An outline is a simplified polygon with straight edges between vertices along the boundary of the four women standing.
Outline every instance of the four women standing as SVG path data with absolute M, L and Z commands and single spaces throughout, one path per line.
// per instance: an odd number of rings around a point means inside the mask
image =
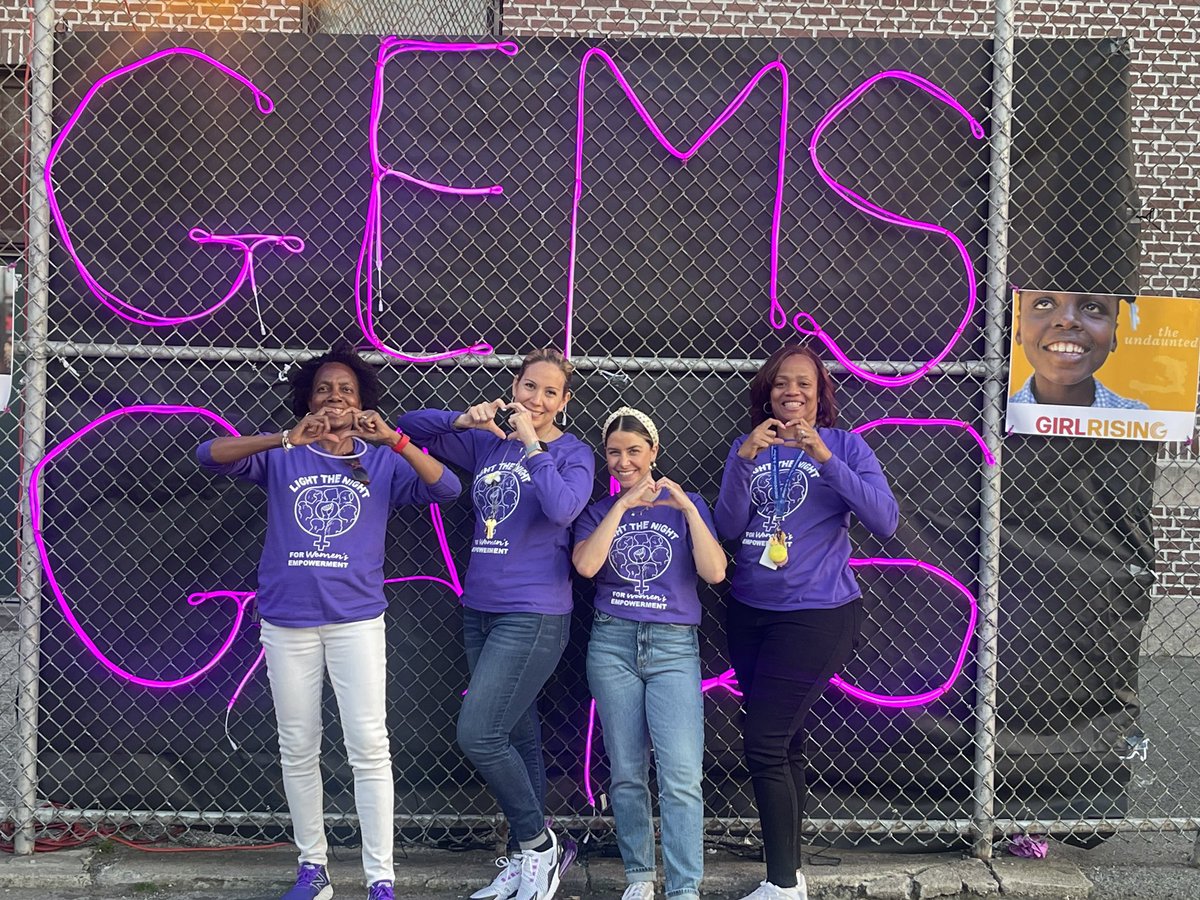
M 667 898 L 698 900 L 703 864 L 703 718 L 697 628 L 701 619 L 696 577 L 714 585 L 725 578 L 726 558 L 714 532 L 738 544 L 726 623 L 730 655 L 745 701 L 744 749 L 761 821 L 768 877 L 746 900 L 804 900 L 798 841 L 805 797 L 804 720 L 828 681 L 849 658 L 862 623 L 860 592 L 848 566 L 850 514 L 883 537 L 896 529 L 897 505 L 870 447 L 856 435 L 837 429 L 832 380 L 813 351 L 793 345 L 773 353 L 750 385 L 751 431 L 735 440 L 724 469 L 714 523 L 702 498 L 652 471 L 661 446 L 653 420 L 626 406 L 609 416 L 603 430 L 605 459 L 621 492 L 587 507 L 595 482 L 590 447 L 555 424 L 571 397 L 572 367 L 557 350 L 538 350 L 526 356 L 512 385 L 512 398 L 480 402 L 462 413 L 426 410 L 404 414 L 395 432 L 371 409 L 378 393 L 372 370 L 351 354 L 329 354 L 301 368 L 294 406 L 305 418 L 281 436 L 216 439 L 198 451 L 205 466 L 267 485 L 272 511 L 259 579 L 264 643 L 279 722 L 284 778 L 301 853 L 300 877 L 287 900 L 323 900 L 328 894 L 317 760 L 321 671 L 328 666 L 338 697 L 352 763 L 372 900 L 391 898 L 391 771 L 383 716 L 382 537 L 387 505 L 451 499 L 459 485 L 437 458 L 470 472 L 476 521 L 462 600 L 464 645 L 471 677 L 458 722 L 458 743 L 484 778 L 508 820 L 512 845 L 499 874 L 471 900 L 550 900 L 558 887 L 561 846 L 545 819 L 546 780 L 537 699 L 567 645 L 572 605 L 570 563 L 596 583 L 596 607 L 587 658 L 587 675 L 604 727 L 618 842 L 629 882 L 623 900 L 653 900 L 656 867 L 648 767 L 652 747 L 656 756 Z M 343 474 L 344 508 L 362 509 L 353 522 L 318 534 L 305 524 L 294 480 L 311 469 Z M 373 531 L 338 551 L 365 558 L 340 574 L 322 573 L 318 561 L 293 570 L 296 540 L 281 537 L 294 519 L 324 560 L 332 537 L 347 538 L 360 517 Z M 369 503 L 371 482 L 383 503 Z

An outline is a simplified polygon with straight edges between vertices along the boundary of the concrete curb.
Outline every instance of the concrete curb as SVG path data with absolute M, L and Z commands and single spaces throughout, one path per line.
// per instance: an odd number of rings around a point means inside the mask
M 1008 857 L 986 863 L 954 853 L 904 854 L 838 851 L 838 866 L 813 865 L 805 869 L 811 900 L 930 900 L 934 898 L 1002 897 L 1017 900 L 1087 900 L 1092 885 L 1071 860 L 1027 860 Z M 0 859 L 0 888 L 130 888 L 138 891 L 206 888 L 282 892 L 291 881 L 296 859 L 291 849 L 157 853 L 102 845 L 93 848 Z M 484 884 L 495 871 L 492 853 L 401 848 L 397 850 L 396 885 L 397 895 L 468 893 Z M 718 853 L 707 857 L 703 892 L 705 896 L 737 898 L 749 893 L 763 877 L 762 863 Z M 617 858 L 592 858 L 564 873 L 559 900 L 576 900 L 585 894 L 619 895 L 625 886 L 623 867 Z M 362 876 L 354 851 L 347 851 L 329 865 L 332 879 L 341 891 L 362 885 Z

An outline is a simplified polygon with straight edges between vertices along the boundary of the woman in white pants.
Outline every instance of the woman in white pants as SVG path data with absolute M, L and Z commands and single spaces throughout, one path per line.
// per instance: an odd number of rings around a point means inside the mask
M 461 491 L 457 477 L 395 430 L 375 410 L 382 390 L 375 369 L 348 349 L 337 349 L 302 364 L 291 374 L 292 407 L 299 420 L 281 433 L 221 438 L 202 443 L 196 453 L 203 468 L 250 481 L 267 489 L 268 529 L 259 565 L 256 601 L 262 621 L 261 636 L 278 724 L 282 775 L 299 856 L 298 879 L 282 900 L 328 900 L 334 893 L 326 870 L 327 844 L 323 820 L 323 788 L 319 765 L 322 682 L 327 669 L 334 689 L 353 775 L 369 900 L 393 900 L 393 774 L 386 722 L 386 651 L 384 625 L 383 564 L 387 519 L 392 506 L 452 501 Z

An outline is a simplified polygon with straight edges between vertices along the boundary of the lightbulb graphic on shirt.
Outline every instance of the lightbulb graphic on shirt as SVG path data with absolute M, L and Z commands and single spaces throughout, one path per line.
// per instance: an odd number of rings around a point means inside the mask
M 790 464 L 781 463 L 781 481 L 791 481 L 786 485 L 787 501 L 785 517 L 796 511 L 805 501 L 809 488 L 809 473 L 801 460 L 797 459 Z M 775 515 L 774 494 L 772 486 L 772 474 L 769 465 L 760 467 L 752 477 L 750 485 L 751 504 L 759 516 L 770 520 Z M 792 477 L 792 466 L 800 467 Z
M 345 485 L 309 486 L 297 495 L 294 509 L 296 522 L 304 531 L 315 538 L 314 548 L 319 551 L 328 549 L 331 538 L 339 536 L 349 531 L 357 521 L 361 510 L 360 500 L 356 492 Z
M 484 517 L 486 538 L 493 538 L 497 527 L 511 516 L 517 507 L 520 497 L 520 487 L 518 479 L 514 472 L 506 470 L 494 470 L 485 474 L 481 473 L 473 483 L 472 496 L 475 507 Z
M 619 577 L 636 585 L 639 593 L 645 594 L 649 582 L 661 576 L 669 567 L 672 556 L 670 543 L 664 535 L 651 531 L 625 531 L 614 539 L 610 549 L 608 559 L 614 571 Z

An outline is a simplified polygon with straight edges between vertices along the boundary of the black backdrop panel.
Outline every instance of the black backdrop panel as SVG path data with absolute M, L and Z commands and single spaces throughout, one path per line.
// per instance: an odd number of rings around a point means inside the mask
M 189 35 L 187 41 L 247 75 L 277 102 L 271 117 L 255 113 L 245 92 L 207 66 L 176 59 L 112 85 L 83 118 L 57 164 L 56 185 L 77 249 L 111 291 L 165 315 L 206 307 L 237 270 L 237 256 L 187 242 L 186 231 L 300 233 L 309 247 L 298 257 L 260 250 L 257 272 L 268 336 L 261 339 L 248 289 L 202 322 L 162 330 L 129 325 L 97 304 L 56 242 L 52 337 L 84 342 L 323 347 L 355 332 L 352 285 L 371 179 L 365 142 L 376 42 L 358 38 Z M 390 64 L 381 145 L 384 162 L 431 181 L 505 185 L 501 197 L 453 199 L 390 181 L 383 188 L 385 275 L 380 335 L 405 349 L 434 351 L 484 338 L 506 353 L 562 341 L 578 69 L 585 42 L 531 41 L 517 58 L 410 55 Z M 686 168 L 667 157 L 635 116 L 605 68 L 590 69 L 574 344 L 576 354 L 761 358 L 781 341 L 765 324 L 779 91 L 773 74 Z M 879 70 L 908 67 L 944 87 L 981 118 L 988 106 L 989 47 L 977 41 L 772 42 L 680 40 L 605 44 L 671 139 L 686 145 L 764 63 L 781 57 L 793 73 L 779 291 L 787 311 L 812 311 L 856 358 L 924 359 L 945 342 L 962 312 L 965 278 L 945 240 L 880 224 L 848 209 L 820 186 L 805 151 L 812 126 L 846 91 Z M 1002 647 L 1002 787 L 1033 807 L 1074 803 L 1136 717 L 1136 638 L 1148 599 L 1148 559 L 1149 450 L 1025 439 L 1010 442 L 1009 461 L 1031 474 L 1006 480 L 1004 603 L 1020 603 L 1036 623 L 1047 605 L 1072 609 L 1079 621 L 1111 621 L 1122 652 L 1105 670 L 1071 652 L 1072 628 L 1038 642 L 1016 624 Z M 257 489 L 205 476 L 190 461 L 194 443 L 214 432 L 196 419 L 115 421 L 47 472 L 46 533 L 63 586 L 97 643 L 157 674 L 180 673 L 228 631 L 229 606 L 184 607 L 188 591 L 253 586 L 265 506 Z M 44 617 L 42 687 L 43 797 L 87 808 L 282 809 L 270 701 L 262 673 L 252 679 L 231 716 L 236 753 L 220 731 L 226 703 L 258 650 L 252 628 L 239 633 L 226 659 L 194 685 L 171 693 L 131 687 L 94 664 L 51 603 Z M 820 705 L 814 765 L 825 810 L 846 816 L 918 808 L 925 816 L 964 816 L 972 762 L 972 664 L 945 698 L 916 711 L 886 711 L 830 692 Z M 906 87 L 884 82 L 830 132 L 824 157 L 833 175 L 889 208 L 949 227 L 964 239 L 982 275 L 986 154 L 959 117 Z M 389 589 L 391 723 L 401 810 L 411 813 L 492 813 L 493 805 L 453 744 L 453 721 L 465 675 L 452 593 L 435 583 L 411 582 Z M 927 559 L 976 589 L 980 459 L 962 433 L 879 430 L 869 435 L 901 500 L 901 530 L 884 546 L 855 531 L 859 554 Z M 105 412 L 132 403 L 195 403 L 226 415 L 243 431 L 277 428 L 288 419 L 275 366 L 78 360 L 51 368 L 51 445 Z M 1110 235 L 1130 234 L 1127 142 L 1089 148 L 1090 168 L 1023 150 L 1014 212 L 1017 279 L 1134 271 L 1136 240 L 1085 259 L 1059 252 L 1051 223 L 1068 220 Z M 669 373 L 616 379 L 590 373 L 577 391 L 571 427 L 592 441 L 607 410 L 624 401 L 654 411 L 664 436 L 664 471 L 714 500 L 726 447 L 745 425 L 745 375 Z M 966 618 L 958 595 L 920 576 L 861 570 L 871 620 L 847 678 L 888 691 L 921 691 L 947 672 Z M 1020 121 L 1071 131 L 1126 98 L 1124 62 L 1097 42 L 1035 42 L 1021 46 Z M 573 642 L 544 699 L 554 812 L 583 809 L 581 753 L 587 696 L 582 664 L 590 603 L 581 584 Z M 839 378 L 845 427 L 892 414 L 977 419 L 984 389 L 970 377 L 940 377 L 894 392 Z M 59 126 L 93 81 L 114 68 L 171 43 L 116 33 L 64 37 L 58 57 Z M 458 407 L 505 390 L 507 376 L 480 369 L 388 367 L 389 413 L 429 405 Z M 736 698 L 710 694 L 706 793 L 712 815 L 750 814 L 740 762 Z M 389 539 L 389 574 L 445 574 L 425 510 L 397 513 Z M 1043 666 L 1071 665 L 1079 676 L 1053 716 L 1029 682 Z M 721 591 L 706 592 L 705 674 L 725 670 Z M 350 810 L 349 775 L 332 715 L 326 762 L 332 804 Z M 443 510 L 458 566 L 465 565 L 470 509 L 462 501 Z M 975 359 L 982 352 L 978 313 L 950 358 Z M 1116 558 L 1114 589 L 1095 590 L 1096 560 Z M 1028 775 L 1038 755 L 1057 760 L 1048 780 Z M 1098 186 L 1082 200 L 1061 186 L 1087 177 Z M 892 139 L 913 122 L 921 121 L 919 147 Z M 1063 776 L 1064 753 L 1085 768 Z M 1086 734 L 1064 751 L 1057 735 Z M 1035 473 L 1054 470 L 1055 493 Z

